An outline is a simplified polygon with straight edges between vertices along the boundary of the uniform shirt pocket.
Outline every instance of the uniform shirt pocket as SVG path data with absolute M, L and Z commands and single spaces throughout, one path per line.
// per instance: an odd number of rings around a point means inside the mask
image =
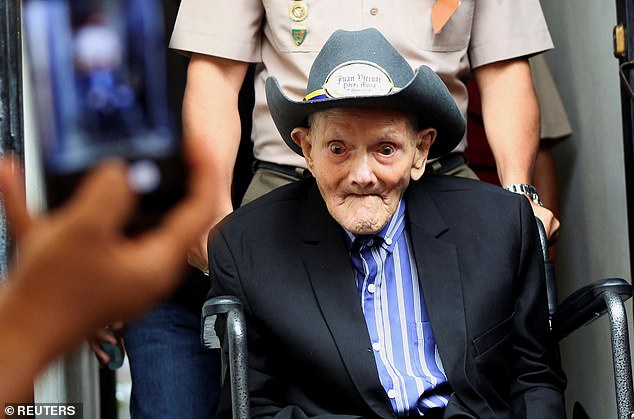
M 459 51 L 467 48 L 470 42 L 472 25 L 474 16 L 475 0 L 461 0 L 457 9 L 446 24 L 438 34 L 433 33 L 431 13 L 432 7 L 437 0 L 405 0 L 408 17 L 408 24 L 407 31 L 412 41 L 419 49 L 438 52 L 448 52 Z

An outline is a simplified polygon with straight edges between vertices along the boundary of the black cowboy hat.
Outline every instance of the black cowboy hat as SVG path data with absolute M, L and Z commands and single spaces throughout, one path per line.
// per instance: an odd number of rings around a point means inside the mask
M 266 95 L 271 114 L 278 130 L 289 147 L 302 156 L 302 150 L 292 139 L 290 134 L 295 127 L 307 127 L 308 116 L 316 112 L 332 108 L 347 107 L 368 107 L 400 110 L 417 116 L 419 128 L 436 128 L 437 136 L 429 152 L 429 158 L 435 158 L 450 152 L 462 139 L 465 129 L 465 121 L 453 98 L 445 85 L 435 72 L 425 65 L 421 66 L 414 72 L 408 63 L 377 29 L 371 28 L 358 31 L 338 30 L 332 34 L 316 58 L 311 68 L 305 98 L 301 101 L 293 101 L 284 94 L 276 78 L 270 76 L 266 81 Z

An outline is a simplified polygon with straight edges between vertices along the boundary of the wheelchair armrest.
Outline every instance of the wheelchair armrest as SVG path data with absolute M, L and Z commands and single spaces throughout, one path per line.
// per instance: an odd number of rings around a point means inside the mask
M 586 325 L 604 314 L 608 310 L 604 297 L 608 293 L 612 293 L 619 296 L 621 301 L 625 301 L 632 296 L 632 287 L 628 282 L 621 278 L 610 278 L 594 282 L 577 290 L 559 304 L 552 317 L 552 328 L 555 339 L 560 340 L 568 335 L 580 327 Z
M 202 345 L 207 349 L 218 349 L 222 347 L 220 337 L 224 332 L 226 326 L 226 322 L 231 312 L 242 312 L 242 304 L 236 297 L 230 296 L 220 296 L 208 299 L 203 305 L 201 317 L 202 325 Z M 218 320 L 220 317 L 220 323 Z
M 203 346 L 208 349 L 221 349 L 222 381 L 225 382 L 226 374 L 228 369 L 230 384 L 230 389 L 233 418 L 249 418 L 248 374 L 248 361 L 246 329 L 242 303 L 235 296 L 221 296 L 208 299 L 203 305 L 201 317 L 202 325 L 202 334 L 201 338 Z

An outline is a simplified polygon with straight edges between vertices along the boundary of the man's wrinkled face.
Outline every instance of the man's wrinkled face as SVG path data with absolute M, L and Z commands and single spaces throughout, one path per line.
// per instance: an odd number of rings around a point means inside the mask
M 395 212 L 399 202 L 411 179 L 418 180 L 423 173 L 429 149 L 435 137 L 435 130 L 429 128 L 417 132 L 415 121 L 412 117 L 399 111 L 379 109 L 335 108 L 314 114 L 311 119 L 311 128 L 296 128 L 291 135 L 294 141 L 301 146 L 309 168 L 315 178 L 321 194 L 331 215 L 343 227 L 356 234 L 375 234 L 384 227 Z

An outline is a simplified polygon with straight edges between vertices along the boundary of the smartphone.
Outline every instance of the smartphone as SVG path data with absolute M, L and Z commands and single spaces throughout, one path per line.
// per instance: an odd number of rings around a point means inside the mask
M 140 197 L 138 208 L 127 229 L 132 233 L 145 230 L 159 222 L 163 214 L 184 196 L 186 185 L 186 168 L 183 160 L 181 139 L 176 127 L 175 114 L 169 101 L 166 58 L 167 47 L 162 5 L 159 0 L 23 0 L 24 39 L 30 69 L 35 108 L 47 208 L 55 209 L 69 198 L 84 175 L 103 159 L 117 157 L 128 161 L 128 183 Z

